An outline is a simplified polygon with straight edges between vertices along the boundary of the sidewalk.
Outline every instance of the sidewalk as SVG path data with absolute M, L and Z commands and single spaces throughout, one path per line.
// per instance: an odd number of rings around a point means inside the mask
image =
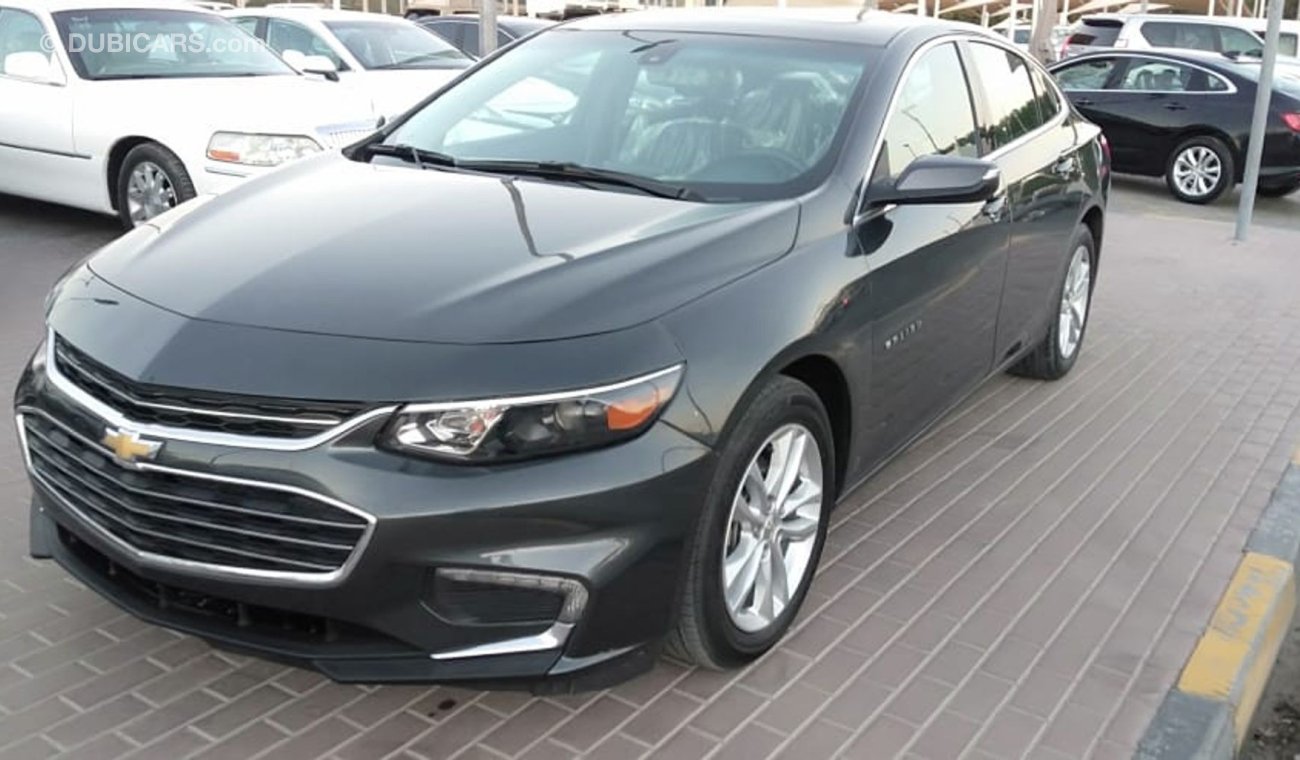
M 918 758 L 1129 758 L 1208 620 L 1241 555 L 1242 547 L 1300 437 L 1300 233 L 1259 227 L 1248 246 L 1232 246 L 1224 223 L 1115 214 L 1109 218 L 1091 327 L 1080 361 L 1068 379 L 1050 384 L 1005 377 L 990 381 L 930 434 L 844 503 L 835 516 L 822 568 L 795 633 L 752 669 L 729 673 L 698 672 L 670 663 L 608 692 L 547 699 L 440 687 L 336 686 L 317 675 L 212 650 L 200 642 L 136 622 L 69 581 L 56 567 L 26 560 L 26 492 L 9 423 L 0 423 L 0 504 L 5 505 L 0 557 L 0 759 L 51 756 L 64 749 L 80 757 L 230 758 L 468 758 L 667 757 Z

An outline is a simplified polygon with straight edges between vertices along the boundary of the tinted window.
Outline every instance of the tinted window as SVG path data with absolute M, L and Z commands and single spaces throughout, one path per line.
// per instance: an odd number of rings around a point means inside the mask
M 1084 21 L 1081 26 L 1073 30 L 1068 40 L 1068 44 L 1075 45 L 1086 45 L 1102 47 L 1110 47 L 1114 45 L 1122 27 L 1119 23 L 1104 22 L 1094 22 Z
M 1211 51 L 1215 51 L 1219 45 L 1216 27 L 1210 25 L 1181 22 L 1161 22 L 1145 22 L 1141 28 L 1141 35 L 1154 47 L 1160 47 Z
M 1186 92 L 1204 88 L 1196 88 L 1197 70 L 1171 62 L 1146 59 L 1134 59 L 1115 89 L 1137 91 L 1160 92 Z
M 1102 90 L 1115 67 L 1116 61 L 1112 58 L 1089 60 L 1055 70 L 1054 75 L 1061 87 L 1066 91 L 1077 90 Z
M 1260 56 L 1263 50 L 1263 41 L 1250 32 L 1237 28 L 1224 26 L 1219 28 L 1220 45 L 1219 50 L 1226 53 L 1241 54 Z
M 322 56 L 328 58 L 337 69 L 343 70 L 347 68 L 342 60 L 325 41 L 302 25 L 284 20 L 272 18 L 268 20 L 266 30 L 266 43 L 274 50 L 282 55 L 291 63 L 297 63 L 297 56 Z
M 928 51 L 919 58 L 900 87 L 896 104 L 887 125 L 880 158 L 873 175 L 873 181 L 892 181 L 917 157 L 929 155 L 954 155 L 975 157 L 979 154 L 975 124 L 966 77 L 955 47 L 949 43 Z
M 1024 58 L 997 47 L 973 42 L 970 47 L 972 52 L 974 67 L 981 81 L 988 101 L 989 123 L 982 125 L 994 148 L 1006 145 L 1042 125 L 1030 74 L 1030 66 Z

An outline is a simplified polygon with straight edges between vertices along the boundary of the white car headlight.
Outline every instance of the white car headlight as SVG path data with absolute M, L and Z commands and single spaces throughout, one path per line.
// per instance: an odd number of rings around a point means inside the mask
M 321 151 L 323 147 L 311 137 L 300 135 L 284 135 L 217 132 L 211 138 L 206 151 L 207 158 L 214 161 L 256 166 L 274 166 Z

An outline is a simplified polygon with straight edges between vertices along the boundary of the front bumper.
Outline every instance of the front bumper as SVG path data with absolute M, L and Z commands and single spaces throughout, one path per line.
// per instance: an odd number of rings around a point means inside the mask
M 625 445 L 571 456 L 492 468 L 453 467 L 391 455 L 369 445 L 387 417 L 378 415 L 335 439 L 298 451 L 249 449 L 207 440 L 165 440 L 152 465 L 178 472 L 289 488 L 352 507 L 371 518 L 371 528 L 341 571 L 312 579 L 270 574 L 228 573 L 166 561 L 126 545 L 32 467 L 33 440 L 22 440 L 34 489 L 32 516 L 33 554 L 53 557 L 79 579 L 141 618 L 208 639 L 221 646 L 312 667 L 342 681 L 411 681 L 572 679 L 580 685 L 599 685 L 646 664 L 673 617 L 682 548 L 712 475 L 712 451 L 663 422 Z M 551 609 L 542 620 L 452 615 L 437 573 L 438 568 L 482 570 L 579 582 L 587 600 L 575 622 L 561 625 Z M 92 446 L 116 420 L 95 413 L 61 375 L 51 378 L 49 358 L 42 353 L 25 372 L 16 394 L 19 430 L 72 435 Z

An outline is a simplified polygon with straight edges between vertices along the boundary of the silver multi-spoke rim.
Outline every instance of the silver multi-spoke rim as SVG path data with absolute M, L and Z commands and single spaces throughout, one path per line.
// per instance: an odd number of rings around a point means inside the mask
M 1089 302 L 1091 267 L 1091 259 L 1087 247 L 1081 245 L 1074 252 L 1064 284 L 1059 312 L 1058 345 L 1061 356 L 1067 359 L 1073 356 L 1078 348 L 1086 321 Z
M 128 180 L 127 193 L 128 210 L 132 222 L 138 224 L 148 220 L 168 210 L 176 205 L 177 199 L 175 188 L 171 179 L 163 169 L 153 162 L 143 161 L 134 167 Z
M 803 425 L 789 423 L 776 431 L 761 446 L 747 468 L 734 497 L 727 523 L 721 570 L 723 594 L 731 621 L 742 631 L 752 633 L 766 629 L 781 616 L 809 572 L 822 515 L 824 475 L 820 449 L 814 435 Z
M 1210 194 L 1219 183 L 1222 176 L 1223 168 L 1220 158 L 1212 149 L 1202 146 L 1191 146 L 1177 155 L 1173 167 L 1174 182 L 1184 194 L 1193 197 L 1202 197 Z

